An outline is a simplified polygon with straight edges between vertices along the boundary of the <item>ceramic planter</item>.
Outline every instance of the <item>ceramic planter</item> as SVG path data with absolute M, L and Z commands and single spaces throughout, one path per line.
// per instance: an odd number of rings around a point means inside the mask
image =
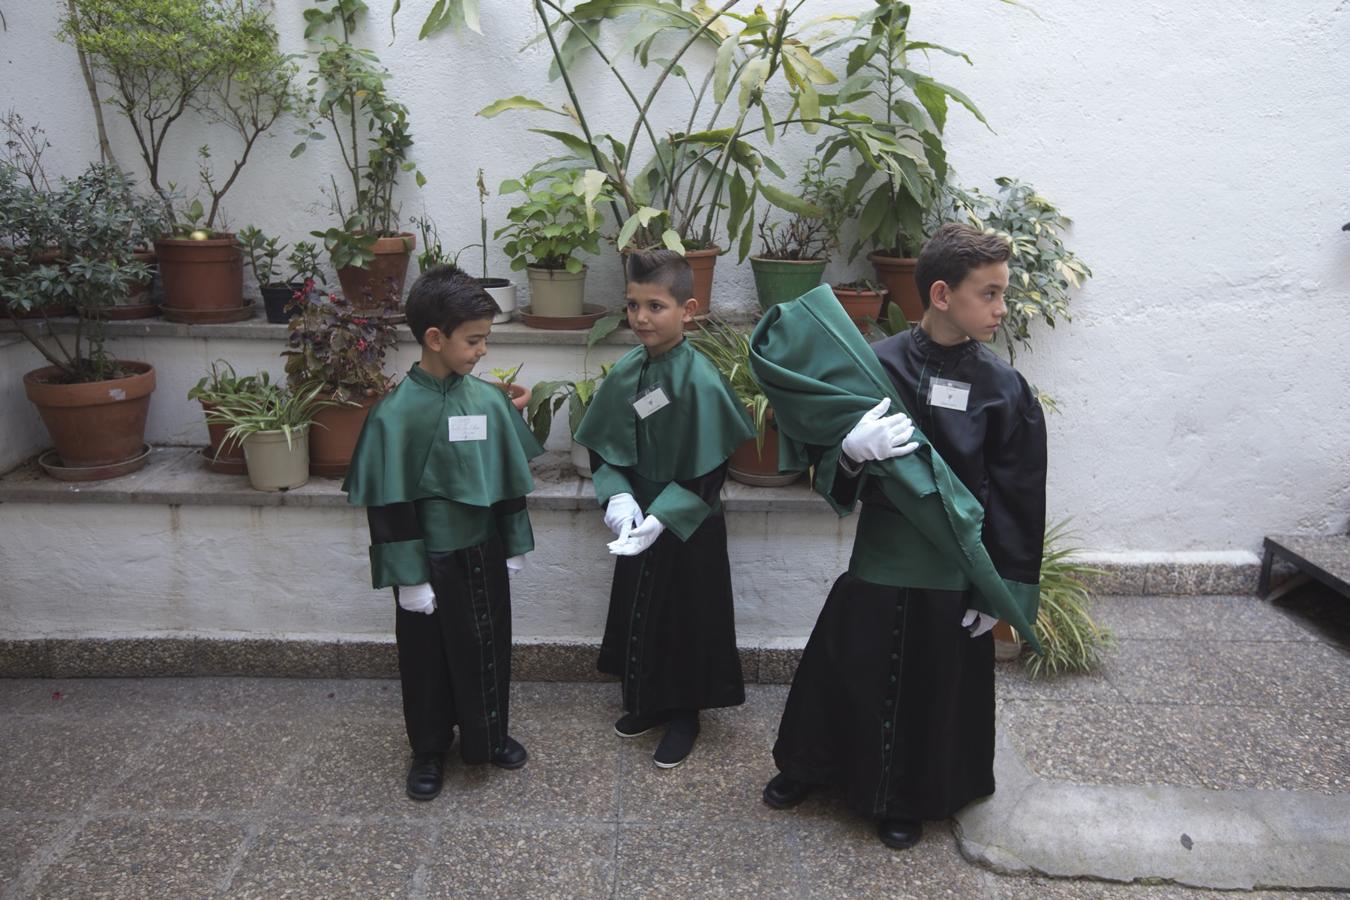
M 381 397 L 370 397 L 354 398 L 359 405 L 355 406 L 344 405 L 323 407 L 314 413 L 314 426 L 309 436 L 309 474 L 328 477 L 340 477 L 346 474 L 360 434 L 370 410 Z M 330 394 L 324 399 L 332 399 Z
M 1005 622 L 999 621 L 992 630 L 994 645 L 995 660 L 1004 661 L 1016 660 L 1020 655 L 1022 650 L 1020 638 L 1015 630 Z
M 379 312 L 392 305 L 402 306 L 404 286 L 411 254 L 416 245 L 415 234 L 403 232 L 396 236 L 378 238 L 372 249 L 376 258 L 366 267 L 348 266 L 337 269 L 337 273 L 344 296 L 354 309 Z
M 879 319 L 881 309 L 887 294 L 886 290 L 875 291 L 866 289 L 856 289 L 839 286 L 832 286 L 833 293 L 850 318 L 863 334 L 868 332 L 868 319 L 875 321 Z
M 767 487 L 788 485 L 797 480 L 801 473 L 795 472 L 780 474 L 778 470 L 778 435 L 773 423 L 773 415 L 771 410 L 767 413 L 765 433 L 762 448 L 757 446 L 756 438 L 749 439 L 738 448 L 729 459 L 729 473 L 731 478 L 744 484 Z
M 499 311 L 493 318 L 493 324 L 501 324 L 511 321 L 514 316 L 516 305 L 516 285 L 508 279 L 500 278 L 478 278 L 478 283 L 492 298 L 498 307 Z
M 767 310 L 772 305 L 793 300 L 819 285 L 828 261 L 824 259 L 808 260 L 783 260 L 752 257 L 750 260 L 760 307 Z
M 286 308 L 292 301 L 296 292 L 303 289 L 303 283 L 296 283 L 287 285 L 276 285 L 260 286 L 260 293 L 263 300 L 266 318 L 269 323 L 278 324 L 284 324 L 289 323 L 291 316 Z
M 89 383 L 60 384 L 61 369 L 50 366 L 31 371 L 23 378 L 26 395 L 36 407 L 50 435 L 63 468 L 85 470 L 89 480 L 123 474 L 125 470 L 101 476 L 96 470 L 102 467 L 116 467 L 145 453 L 144 433 L 150 400 L 156 381 L 154 367 L 144 362 L 122 361 L 118 365 L 129 374 L 125 377 Z
M 693 276 L 693 293 L 698 305 L 695 314 L 696 320 L 705 317 L 711 312 L 711 295 L 714 270 L 718 257 L 722 251 L 718 246 L 703 250 L 686 250 L 685 257 L 691 268 Z M 697 327 L 697 323 L 686 326 L 686 330 Z
M 171 321 L 199 324 L 238 321 L 252 316 L 252 308 L 245 303 L 243 292 L 243 264 L 241 251 L 232 234 L 221 234 L 205 240 L 177 239 L 162 239 L 155 242 L 160 277 L 164 292 L 163 315 Z
M 531 296 L 530 313 L 536 317 L 564 318 L 581 316 L 584 311 L 584 291 L 587 268 L 583 267 L 580 272 L 572 273 L 559 269 L 548 269 L 530 266 L 527 273 Z
M 208 420 L 207 425 L 209 437 L 209 445 L 203 452 L 207 468 L 212 471 L 223 474 L 246 474 L 246 460 L 242 446 L 238 440 L 229 440 L 225 437 L 230 427 L 223 423 L 213 423 Z M 199 400 L 205 414 L 209 416 L 215 409 L 215 405 Z
M 292 430 L 289 446 L 285 432 L 279 430 L 258 432 L 246 436 L 242 441 L 245 454 L 250 482 L 255 489 L 263 491 L 288 490 L 305 484 L 309 476 L 308 427 Z
M 917 322 L 922 318 L 923 310 L 914 276 L 917 259 L 893 257 L 874 251 L 868 257 L 874 267 L 878 279 L 886 288 L 891 302 L 898 304 L 908 322 Z

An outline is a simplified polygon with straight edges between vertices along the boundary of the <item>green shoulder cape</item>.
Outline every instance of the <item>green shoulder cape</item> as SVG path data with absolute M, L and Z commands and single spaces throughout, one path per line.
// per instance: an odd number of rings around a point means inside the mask
M 406 378 L 371 410 L 359 438 L 343 488 L 352 506 L 381 506 L 427 498 L 441 498 L 472 506 L 487 507 L 502 500 L 525 496 L 534 488 L 528 461 L 544 451 L 501 389 L 477 378 L 452 374 L 443 380 L 435 378 L 414 364 Z M 450 442 L 448 433 L 450 416 L 480 416 L 486 416 L 486 440 Z
M 686 340 L 664 354 L 651 360 L 641 345 L 620 358 L 602 382 L 577 429 L 575 441 L 595 452 L 609 465 L 634 469 L 639 476 L 657 483 L 691 479 L 705 474 L 722 464 L 741 444 L 755 436 L 753 422 L 730 386 L 711 363 Z M 632 405 L 639 393 L 659 384 L 671 404 L 641 419 Z
M 771 306 L 751 335 L 751 367 L 772 406 L 787 460 L 805 460 L 805 444 L 836 449 L 860 417 L 885 397 L 891 398 L 890 413 L 906 410 L 875 355 L 826 285 L 818 287 L 792 302 Z M 922 533 L 939 555 L 969 578 L 978 596 L 978 608 L 1011 624 L 1036 650 L 1041 650 L 1032 626 L 1037 614 L 1040 587 L 1000 578 L 981 540 L 984 510 L 978 501 L 953 473 L 917 428 L 913 437 L 921 446 L 911 455 L 866 465 L 892 504 Z M 834 476 L 832 466 L 816 486 L 826 497 Z

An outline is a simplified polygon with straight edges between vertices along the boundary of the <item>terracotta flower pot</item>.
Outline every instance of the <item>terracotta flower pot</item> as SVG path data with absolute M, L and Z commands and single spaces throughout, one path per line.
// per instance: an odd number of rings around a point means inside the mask
M 698 305 L 695 314 L 696 319 L 706 317 L 711 311 L 711 295 L 714 270 L 718 257 L 722 251 L 717 246 L 704 250 L 686 250 L 685 257 L 692 270 L 693 278 L 693 293 Z M 686 330 L 698 327 L 697 322 L 686 326 Z
M 212 471 L 224 474 L 246 474 L 246 460 L 242 445 L 238 440 L 227 440 L 226 436 L 229 426 L 222 423 L 213 423 L 208 420 L 207 425 L 209 437 L 209 444 L 204 454 L 208 468 Z M 212 404 L 199 400 L 205 414 L 209 415 L 216 407 Z
M 778 473 L 778 436 L 773 424 L 773 414 L 771 409 L 766 417 L 766 430 L 762 447 L 757 446 L 757 438 L 752 438 L 743 443 L 729 458 L 729 473 L 731 478 L 739 482 L 756 486 L 780 486 L 790 484 L 798 479 L 800 473 Z
M 354 398 L 359 405 L 325 407 L 315 413 L 314 426 L 309 435 L 309 470 L 314 476 L 339 477 L 346 474 L 358 439 L 370 410 L 381 397 Z
M 877 320 L 888 291 L 884 289 L 877 291 L 864 289 L 860 290 L 836 285 L 832 285 L 832 290 L 850 318 L 865 335 L 868 329 L 867 320 Z
M 519 411 L 523 412 L 528 405 L 532 393 L 531 389 L 525 386 L 517 384 L 512 384 L 508 385 L 500 382 L 494 382 L 493 384 L 507 393 L 509 399 L 513 406 Z
M 247 460 L 250 483 L 256 490 L 267 491 L 287 490 L 303 485 L 309 478 L 309 464 L 308 428 L 293 429 L 289 445 L 284 432 L 279 430 L 258 432 L 247 436 L 243 439 L 243 446 Z
M 409 262 L 416 245 L 416 236 L 408 232 L 402 232 L 396 236 L 378 238 L 372 249 L 376 258 L 366 267 L 346 266 L 338 269 L 337 273 L 343 294 L 355 310 L 382 311 L 387 307 L 395 304 L 401 307 Z
M 898 303 L 907 321 L 916 322 L 922 318 L 923 308 L 914 276 L 917 259 L 893 257 L 874 251 L 868 258 L 873 263 L 878 279 L 886 286 L 891 302 Z
M 120 368 L 130 374 L 125 377 L 89 383 L 65 384 L 60 382 L 61 370 L 53 366 L 31 371 L 24 376 L 24 391 L 36 407 L 54 443 L 57 454 L 66 467 L 90 467 L 115 465 L 142 454 L 144 450 L 144 436 L 150 398 L 156 383 L 154 367 L 144 362 L 119 361 Z
M 191 322 L 219 321 L 237 311 L 244 312 L 242 252 L 233 234 L 218 234 L 207 240 L 163 239 L 154 242 L 164 294 L 164 307 L 176 321 Z

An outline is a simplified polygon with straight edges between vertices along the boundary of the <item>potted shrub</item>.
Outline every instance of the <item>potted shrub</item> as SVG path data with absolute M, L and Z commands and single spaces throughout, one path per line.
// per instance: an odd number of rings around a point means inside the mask
M 524 411 L 530 402 L 532 392 L 530 388 L 514 383 L 522 367 L 523 363 L 511 368 L 493 368 L 488 371 L 496 380 L 494 384 L 504 392 L 517 411 Z
M 778 443 L 772 410 L 765 395 L 751 372 L 749 362 L 749 341 L 745 334 L 713 316 L 700 330 L 689 337 L 696 349 L 707 357 L 722 374 L 750 413 L 757 435 L 742 445 L 729 459 L 729 474 L 735 481 L 757 486 L 782 486 L 796 481 L 801 472 L 778 473 Z
M 267 321 L 274 324 L 284 324 L 290 321 L 288 309 L 297 293 L 305 290 L 316 282 L 327 282 L 319 266 L 317 245 L 299 240 L 285 260 L 291 272 L 284 280 L 276 261 L 289 245 L 279 245 L 279 238 L 268 236 L 252 225 L 239 229 L 238 238 L 247 256 L 264 304 Z
M 59 188 L 47 193 L 21 183 L 11 166 L 0 164 L 0 244 L 14 249 L 19 241 L 58 237 L 63 262 L 39 262 L 35 254 L 15 251 L 0 262 L 0 297 L 17 328 L 50 364 L 24 375 L 24 391 L 37 408 L 55 446 L 55 455 L 44 453 L 43 465 L 52 476 L 67 480 L 91 480 L 113 477 L 141 468 L 149 454 L 143 435 L 156 373 L 149 363 L 114 358 L 106 350 L 106 311 L 126 296 L 132 285 L 146 280 L 150 273 L 145 264 L 134 260 L 128 235 L 137 220 L 132 182 L 114 168 L 95 164 L 76 179 L 61 179 Z M 25 312 L 73 306 L 81 311 L 72 333 L 64 338 L 21 316 Z M 18 232 L 6 211 L 25 208 L 43 210 L 43 222 Z
M 154 242 L 165 296 L 164 317 L 177 321 L 200 323 L 240 320 L 253 314 L 243 300 L 241 254 L 232 234 L 215 230 L 224 196 L 236 182 L 258 139 L 285 114 L 304 107 L 305 99 L 293 82 L 299 68 L 280 49 L 265 6 L 252 0 L 228 4 L 202 0 L 69 0 L 59 34 L 75 44 L 93 79 L 109 88 L 109 103 L 122 113 L 133 133 L 151 188 L 161 197 L 173 223 L 172 230 Z M 199 184 L 210 206 L 195 198 L 181 214 L 172 208 L 173 185 L 164 182 L 164 157 L 171 129 L 188 110 L 237 137 L 237 148 L 221 171 L 211 162 L 224 155 L 203 145 L 198 166 Z
M 810 159 L 798 183 L 798 196 L 810 208 L 794 214 L 785 222 L 760 219 L 758 226 L 762 252 L 750 258 L 760 306 L 765 309 L 774 304 L 795 299 L 818 285 L 831 254 L 838 246 L 839 233 L 844 223 L 856 214 L 857 202 L 848 198 L 846 180 L 828 176 L 829 164 Z
M 575 381 L 563 380 L 540 382 L 533 387 L 526 416 L 537 440 L 543 445 L 551 431 L 553 419 L 565 402 L 568 407 L 568 421 L 569 435 L 573 437 L 601 382 L 612 367 L 614 363 L 601 364 L 599 376 L 591 377 L 584 375 Z M 573 440 L 570 451 L 570 459 L 579 476 L 586 478 L 592 477 L 589 450 Z
M 479 168 L 476 181 L 480 208 L 480 240 L 476 243 L 467 245 L 451 257 L 443 249 L 435 223 L 425 213 L 419 218 L 415 217 L 411 220 L 418 228 L 423 250 L 418 256 L 419 272 L 424 272 L 433 266 L 448 263 L 459 265 L 459 258 L 464 251 L 477 247 L 482 251 L 482 275 L 475 279 L 493 299 L 499 311 L 493 318 L 494 325 L 512 321 L 516 307 L 516 285 L 510 279 L 488 275 L 487 260 L 487 238 L 488 226 L 485 209 L 485 200 L 489 195 L 485 185 L 483 170 Z
M 400 230 L 394 192 L 400 173 L 413 172 L 418 186 L 426 181 L 408 158 L 413 143 L 407 108 L 392 97 L 388 89 L 389 72 L 382 67 L 373 52 L 355 47 L 350 39 L 367 10 L 364 0 L 334 0 L 330 9 L 318 6 L 305 11 L 307 40 L 336 24 L 342 36 L 323 35 L 311 85 L 323 85 L 317 100 L 317 115 L 337 140 L 349 183 L 349 197 L 345 201 L 335 180 L 330 198 L 340 225 L 313 232 L 329 252 L 344 294 L 356 309 L 375 314 L 399 314 L 410 257 L 417 243 L 413 233 Z M 325 138 L 312 124 L 299 132 L 305 137 L 291 155 L 303 153 L 308 140 Z
M 1044 551 L 1040 573 L 1040 588 L 1038 614 L 1034 627 L 1044 653 L 1030 654 L 1026 660 L 1027 671 L 1033 677 L 1071 672 L 1087 672 L 1098 666 L 1104 653 L 1114 646 L 1114 638 L 1110 631 L 1095 622 L 1091 616 L 1091 593 L 1087 586 L 1087 580 L 1107 573 L 1074 560 L 1078 548 L 1064 546 L 1071 536 L 1067 530 L 1069 522 L 1065 520 L 1048 528 L 1044 540 Z M 994 629 L 996 653 L 1002 652 L 1001 659 L 1015 658 L 1020 654 L 1021 642 L 1016 632 L 1004 623 Z
M 608 198 L 602 173 L 546 163 L 531 168 L 518 180 L 505 180 L 498 191 L 503 194 L 521 193 L 526 198 L 508 211 L 508 224 L 495 231 L 495 238 L 508 237 L 503 249 L 510 259 L 512 270 L 526 269 L 531 293 L 530 316 L 546 318 L 575 318 L 583 315 L 586 266 L 575 256 L 578 252 L 599 253 L 599 224 L 594 202 Z
M 319 430 L 313 433 L 309 442 L 312 474 L 339 478 L 346 473 L 357 440 L 370 408 L 393 387 L 393 380 L 384 373 L 385 356 L 397 343 L 394 315 L 398 301 L 392 297 L 383 314 L 354 309 L 344 298 L 332 293 L 325 294 L 312 286 L 295 294 L 287 348 L 283 353 L 289 385 L 296 390 L 316 384 L 325 403 L 314 415 Z
M 323 399 L 324 385 L 316 385 L 293 388 L 271 385 L 267 389 L 237 394 L 208 414 L 208 422 L 225 426 L 225 441 L 237 441 L 243 446 L 250 483 L 255 489 L 263 491 L 283 491 L 304 485 L 310 475 L 309 438 L 317 412 L 333 403 Z
M 222 474 L 246 474 L 246 461 L 242 445 L 237 440 L 226 438 L 227 426 L 221 422 L 212 420 L 212 413 L 220 407 L 231 405 L 239 396 L 264 393 L 272 389 L 269 374 L 265 371 L 249 376 L 239 376 L 227 361 L 218 360 L 211 365 L 208 374 L 200 379 L 187 395 L 188 400 L 197 400 L 202 407 L 206 419 L 210 443 L 202 452 L 207 468 Z

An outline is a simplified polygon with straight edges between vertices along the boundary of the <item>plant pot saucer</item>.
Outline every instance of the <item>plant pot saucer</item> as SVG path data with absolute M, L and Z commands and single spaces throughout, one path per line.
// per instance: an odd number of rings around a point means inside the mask
M 136 472 L 145 466 L 151 453 L 150 444 L 143 444 L 141 452 L 132 458 L 114 463 L 91 466 L 65 466 L 54 449 L 45 452 L 39 456 L 39 464 L 50 477 L 69 482 L 86 482 L 111 479 Z
M 774 487 L 790 485 L 798 480 L 801 476 L 801 472 L 778 474 L 759 474 L 744 472 L 734 468 L 729 468 L 729 475 L 735 481 L 752 486 L 761 487 Z
M 201 449 L 198 453 L 203 459 L 206 466 L 210 471 L 221 474 L 238 475 L 247 474 L 246 460 L 239 458 L 216 458 L 211 453 L 212 448 L 208 446 Z
M 255 310 L 252 298 L 246 299 L 242 306 L 216 309 L 173 308 L 166 305 L 161 307 L 163 318 L 169 322 L 192 324 L 218 324 L 242 321 L 253 318 Z
M 559 317 L 535 315 L 531 311 L 531 306 L 517 308 L 517 319 L 526 326 L 545 330 L 584 330 L 589 328 L 611 311 L 604 306 L 597 304 L 583 304 L 583 314 L 576 316 L 563 316 Z
M 104 309 L 103 316 L 106 320 L 115 321 L 139 319 L 152 317 L 160 315 L 160 308 L 158 304 L 152 303 L 142 303 L 144 304 L 115 305 Z

